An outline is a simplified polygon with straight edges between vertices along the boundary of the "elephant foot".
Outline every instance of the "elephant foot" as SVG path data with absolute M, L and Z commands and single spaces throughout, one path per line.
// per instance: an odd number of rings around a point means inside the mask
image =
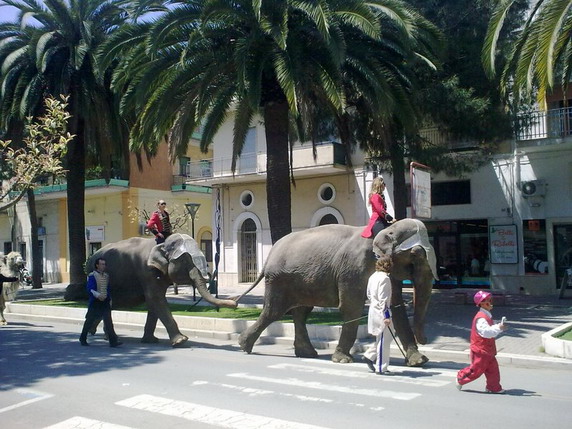
M 187 340 L 188 342 L 188 337 L 184 335 L 180 334 L 177 334 L 171 341 L 172 348 L 173 347 L 178 347 L 185 343 Z
M 336 350 L 332 356 L 332 361 L 336 363 L 351 363 L 354 361 L 353 358 L 349 353 L 345 353 L 341 351 L 336 349 Z
M 160 342 L 158 341 L 160 340 L 156 337 L 152 335 L 150 336 L 146 336 L 141 339 L 141 343 L 152 344 Z
M 250 340 L 249 339 L 247 335 L 242 334 L 239 336 L 238 343 L 239 345 L 242 350 L 249 354 L 251 353 L 254 345 L 254 341 Z
M 7 321 L 5 320 L 1 320 L 0 323 L 0 325 L 7 325 Z
M 417 350 L 408 350 L 407 354 L 406 361 L 407 366 L 414 367 L 418 367 L 422 366 L 427 362 L 430 360 L 424 355 Z
M 297 357 L 304 358 L 317 358 L 318 354 L 316 350 L 312 347 L 296 347 L 295 345 L 295 354 Z

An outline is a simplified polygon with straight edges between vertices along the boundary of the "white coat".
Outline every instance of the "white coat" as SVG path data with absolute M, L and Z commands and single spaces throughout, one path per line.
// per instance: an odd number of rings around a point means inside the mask
M 373 335 L 380 335 L 385 327 L 384 320 L 391 317 L 390 311 L 391 295 L 391 282 L 388 273 L 381 271 L 377 271 L 369 277 L 367 288 L 367 296 L 370 301 L 368 316 L 368 332 Z

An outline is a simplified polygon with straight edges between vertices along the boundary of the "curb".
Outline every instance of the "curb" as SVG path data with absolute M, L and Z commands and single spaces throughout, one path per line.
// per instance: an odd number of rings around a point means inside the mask
M 238 337 L 242 331 L 255 322 L 235 319 L 222 319 L 191 316 L 175 316 L 180 331 L 191 338 L 208 338 L 237 343 Z M 86 308 L 68 308 L 7 302 L 6 313 L 30 320 L 51 320 L 81 325 L 85 317 Z M 548 357 L 512 354 L 500 352 L 497 356 L 500 365 L 512 365 L 522 367 L 561 369 L 572 370 L 572 360 L 558 357 Z M 256 344 L 276 344 L 293 347 L 294 337 L 294 323 L 273 322 L 262 334 Z M 308 325 L 308 332 L 313 345 L 318 350 L 335 350 L 337 345 L 341 326 L 328 326 Z M 469 350 L 447 350 L 430 346 L 420 346 L 419 350 L 434 362 L 451 362 L 464 364 L 470 362 Z M 131 329 L 136 328 L 142 331 L 146 320 L 146 313 L 113 310 L 113 322 L 118 328 Z M 356 342 L 351 350 L 352 354 L 360 354 L 364 352 L 371 341 L 365 325 L 360 325 Z M 391 358 L 403 359 L 401 352 L 396 344 L 392 341 L 391 348 Z M 572 325 L 572 322 L 542 335 L 544 345 L 544 336 L 562 330 L 564 326 Z M 166 335 L 166 329 L 159 323 L 156 330 Z
M 572 359 L 572 342 L 558 339 L 553 336 L 564 332 L 572 328 L 572 322 L 570 322 L 549 331 L 541 335 L 541 339 L 545 352 L 551 355 L 569 359 Z

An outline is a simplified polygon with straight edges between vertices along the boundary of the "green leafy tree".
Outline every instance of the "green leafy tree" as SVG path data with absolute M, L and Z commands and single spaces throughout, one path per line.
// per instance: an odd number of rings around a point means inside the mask
M 522 19 L 522 25 L 518 32 L 516 41 L 513 45 L 508 61 L 497 66 L 499 46 L 506 42 L 507 34 L 506 28 L 518 11 L 518 0 L 497 0 L 495 9 L 490 20 L 482 54 L 483 65 L 490 76 L 494 76 L 498 67 L 502 72 L 500 76 L 501 87 L 518 101 L 528 102 L 530 96 L 536 93 L 539 102 L 544 104 L 546 93 L 553 89 L 558 80 L 564 89 L 570 82 L 572 66 L 572 40 L 570 36 L 572 28 L 572 0 L 538 0 L 531 5 L 527 19 Z
M 32 0 L 4 0 L 3 3 L 19 9 L 15 22 L 0 24 L 0 58 L 2 90 L 0 101 L 0 116 L 6 129 L 14 122 L 28 116 L 40 116 L 43 99 L 48 95 L 63 94 L 69 97 L 69 109 L 71 116 L 67 129 L 75 136 L 69 143 L 66 162 L 67 172 L 67 201 L 71 288 L 82 289 L 85 278 L 82 267 L 86 253 L 85 245 L 84 186 L 87 154 L 97 153 L 102 164 L 108 168 L 114 148 L 120 151 L 124 148 L 121 143 L 126 133 L 125 125 L 118 114 L 117 100 L 109 89 L 109 72 L 100 70 L 95 56 L 97 49 L 107 37 L 119 28 L 127 19 L 126 2 L 121 0 L 46 0 L 39 2 Z M 126 152 L 121 152 L 121 159 L 125 160 Z
M 234 111 L 233 170 L 241 153 L 247 132 L 254 117 L 259 114 L 264 120 L 267 148 L 267 200 L 272 242 L 291 232 L 291 208 L 289 152 L 295 139 L 315 141 L 319 133 L 319 122 L 324 118 L 333 123 L 345 144 L 352 144 L 352 135 L 347 126 L 347 109 L 351 107 L 379 116 L 400 108 L 404 88 L 408 86 L 404 62 L 415 57 L 421 61 L 432 62 L 422 54 L 431 42 L 427 28 L 431 26 L 401 1 L 322 0 L 247 1 L 249 0 L 165 1 L 165 13 L 155 21 L 122 28 L 104 47 L 103 65 L 119 60 L 114 79 L 114 88 L 123 94 L 123 114 L 135 112 L 138 116 L 131 134 L 131 148 L 136 149 L 146 146 L 152 152 L 167 134 L 172 157 L 185 152 L 192 131 L 203 123 L 201 146 L 205 151 L 229 113 Z M 140 1 L 140 11 L 157 10 L 159 3 Z
M 13 148 L 11 140 L 0 140 L 0 161 L 2 165 L 2 173 L 5 179 L 6 186 L 0 190 L 0 212 L 16 205 L 25 196 L 27 191 L 36 187 L 39 179 L 46 175 L 58 176 L 65 175 L 65 171 L 62 165 L 62 159 L 66 152 L 67 146 L 74 137 L 66 132 L 68 120 L 70 116 L 66 111 L 66 99 L 60 100 L 49 98 L 45 101 L 46 111 L 45 116 L 31 122 L 26 126 L 26 136 L 23 141 L 24 145 L 20 148 Z

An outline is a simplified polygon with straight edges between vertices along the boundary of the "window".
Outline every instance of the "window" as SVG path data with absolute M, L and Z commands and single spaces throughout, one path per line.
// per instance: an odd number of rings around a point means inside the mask
M 6 255 L 12 251 L 12 243 L 10 242 L 4 242 L 4 254 L 6 254 Z
M 180 157 L 179 160 L 179 174 L 182 176 L 189 176 L 190 174 L 190 161 L 191 161 L 190 157 Z
M 101 249 L 102 245 L 102 243 L 100 242 L 90 242 L 89 245 L 89 254 L 92 255 L 100 249 Z
M 320 187 L 318 191 L 318 199 L 319 199 L 321 203 L 326 204 L 332 203 L 335 199 L 336 195 L 336 192 L 334 186 L 329 183 L 325 183 L 320 186 Z
M 336 217 L 332 214 L 327 214 L 320 220 L 319 225 L 338 224 L 338 221 Z
M 464 181 L 438 182 L 431 184 L 431 202 L 433 206 L 446 205 L 469 204 L 471 203 L 471 197 L 470 180 Z
M 240 202 L 241 206 L 245 209 L 249 209 L 253 204 L 254 200 L 254 196 L 252 192 L 249 190 L 247 190 L 242 192 L 240 198 Z
M 548 274 L 548 267 L 547 238 L 545 220 L 523 220 L 523 240 L 524 254 L 525 274 Z

